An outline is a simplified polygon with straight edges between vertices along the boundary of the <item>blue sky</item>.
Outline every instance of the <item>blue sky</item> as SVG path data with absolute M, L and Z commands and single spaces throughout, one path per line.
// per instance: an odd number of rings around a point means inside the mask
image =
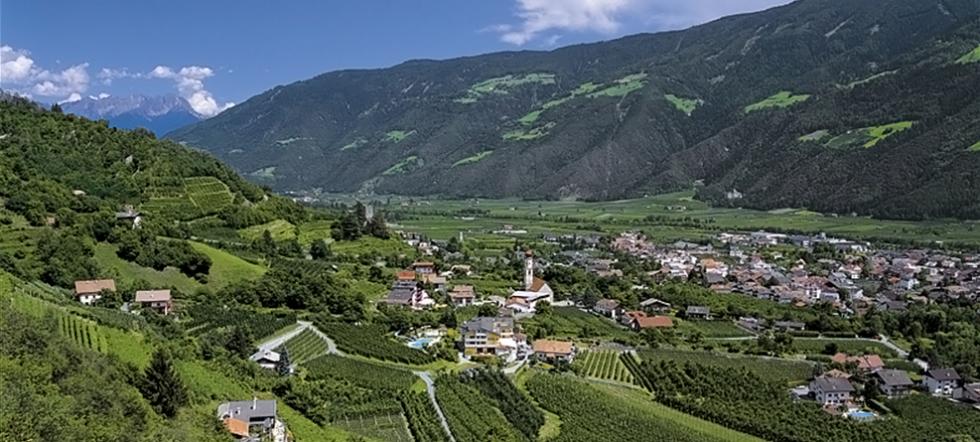
M 86 96 L 177 93 L 187 98 L 199 112 L 210 115 L 272 87 L 337 69 L 386 67 L 414 58 L 446 58 L 505 50 L 545 50 L 569 44 L 607 39 L 629 34 L 683 28 L 726 15 L 764 9 L 789 0 L 361 0 L 357 1 L 161 0 L 0 0 L 0 86 L 48 103 Z

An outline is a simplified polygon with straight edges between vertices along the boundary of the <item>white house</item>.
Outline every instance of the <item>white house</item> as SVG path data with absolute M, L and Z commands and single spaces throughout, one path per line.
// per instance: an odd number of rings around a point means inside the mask
M 961 379 L 957 372 L 953 369 L 933 369 L 927 371 L 923 383 L 929 393 L 936 396 L 951 396 L 955 390 L 959 387 L 959 383 Z
M 275 370 L 282 356 L 277 352 L 270 350 L 262 350 L 250 356 L 250 360 L 255 362 L 264 369 Z
M 906 395 L 914 385 L 908 376 L 907 372 L 901 370 L 887 369 L 883 369 L 876 372 L 875 373 L 879 379 L 879 386 L 882 392 L 891 398 Z
M 101 298 L 101 291 L 107 291 L 116 292 L 116 286 L 114 280 L 109 279 L 97 280 L 75 281 L 75 295 L 80 303 L 88 305 L 92 305 Z
M 824 406 L 829 405 L 844 405 L 851 400 L 851 395 L 855 390 L 848 380 L 840 377 L 824 376 L 818 376 L 809 385 L 810 391 L 814 393 L 816 401 Z

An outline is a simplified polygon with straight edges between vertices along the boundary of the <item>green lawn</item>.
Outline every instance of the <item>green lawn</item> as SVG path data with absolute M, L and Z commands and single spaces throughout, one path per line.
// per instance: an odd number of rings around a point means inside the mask
M 980 62 L 980 44 L 975 49 L 965 54 L 956 61 L 956 63 L 961 64 L 966 64 Z
M 900 121 L 887 124 L 862 128 L 851 130 L 836 136 L 827 141 L 825 146 L 832 149 L 849 149 L 858 147 L 871 148 L 890 136 L 908 129 L 913 126 L 914 122 L 910 121 Z
M 707 338 L 722 338 L 735 337 L 752 336 L 749 332 L 739 327 L 730 321 L 709 321 L 692 320 L 688 321 L 680 321 L 677 325 L 678 329 L 688 331 L 697 331 Z
M 876 353 L 884 358 L 891 357 L 898 357 L 895 352 L 883 344 L 878 342 L 858 340 L 835 339 L 831 338 L 809 339 L 795 338 L 792 345 L 792 350 L 799 353 L 811 355 L 815 355 L 822 354 L 828 343 L 834 343 L 838 346 L 838 351 L 854 355 L 866 353 Z
M 234 255 L 224 251 L 199 242 L 190 241 L 191 246 L 196 250 L 208 256 L 212 261 L 212 265 L 208 277 L 208 285 L 214 287 L 220 288 L 237 281 L 259 279 L 267 270 L 265 267 L 250 263 Z
M 197 281 L 185 275 L 175 268 L 169 267 L 162 271 L 158 271 L 154 269 L 141 266 L 135 263 L 123 260 L 116 255 L 118 247 L 112 244 L 104 243 L 98 243 L 95 247 L 95 259 L 102 268 L 114 273 L 119 281 L 127 284 L 139 280 L 144 280 L 157 287 L 164 288 L 175 288 L 183 293 L 190 294 L 204 286 Z
M 671 94 L 667 94 L 663 97 L 669 102 L 678 110 L 689 116 L 693 113 L 694 110 L 704 102 L 700 99 L 694 99 L 684 98 Z
M 382 173 L 384 176 L 406 173 L 422 165 L 422 160 L 418 156 L 412 155 L 400 161 L 389 168 Z
M 744 112 L 749 113 L 761 110 L 773 108 L 785 108 L 808 100 L 812 96 L 807 94 L 793 95 L 793 93 L 789 91 L 781 91 L 759 102 L 749 105 L 744 108 Z

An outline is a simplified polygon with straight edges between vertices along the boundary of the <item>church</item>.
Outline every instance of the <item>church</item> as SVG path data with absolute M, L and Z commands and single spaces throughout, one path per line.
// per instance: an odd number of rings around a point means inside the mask
M 510 309 L 517 313 L 524 313 L 533 314 L 536 310 L 537 303 L 544 301 L 550 303 L 554 303 L 554 295 L 553 291 L 547 283 L 543 279 L 539 278 L 534 275 L 534 256 L 532 251 L 528 249 L 525 253 L 524 284 L 523 290 L 514 291 L 507 300 L 505 307 Z

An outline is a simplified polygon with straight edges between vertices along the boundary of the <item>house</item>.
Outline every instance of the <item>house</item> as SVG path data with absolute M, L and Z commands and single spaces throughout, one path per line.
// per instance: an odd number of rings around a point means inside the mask
M 471 265 L 453 265 L 450 270 L 454 275 L 460 275 L 469 276 L 473 274 Z
M 574 358 L 576 350 L 573 342 L 540 339 L 534 341 L 532 345 L 533 352 L 538 359 L 542 360 L 555 362 L 559 361 L 571 363 Z
M 874 354 L 857 356 L 851 357 L 844 353 L 838 353 L 830 358 L 834 362 L 842 365 L 852 363 L 856 365 L 859 370 L 866 372 L 874 372 L 884 368 L 884 363 L 880 356 Z
M 855 390 L 848 380 L 844 378 L 829 376 L 819 376 L 810 382 L 809 387 L 810 391 L 814 394 L 816 400 L 821 406 L 834 405 L 843 405 L 851 401 L 851 395 Z
M 417 278 L 415 272 L 410 270 L 406 270 L 404 271 L 400 271 L 396 273 L 396 282 L 406 282 L 410 281 L 414 282 Z
M 955 390 L 959 387 L 959 383 L 961 379 L 957 372 L 953 369 L 949 368 L 941 368 L 928 370 L 924 378 L 923 383 L 929 393 L 936 396 L 951 396 Z
M 271 350 L 261 350 L 250 356 L 250 360 L 257 363 L 260 367 L 271 370 L 276 370 L 281 358 L 281 354 Z
M 619 301 L 611 299 L 602 299 L 597 302 L 593 309 L 594 312 L 598 314 L 615 320 L 621 313 L 621 310 Z
M 173 309 L 173 305 L 170 290 L 142 290 L 136 292 L 134 301 L 144 309 L 153 309 L 164 315 L 169 314 Z
M 700 319 L 709 320 L 711 319 L 710 310 L 708 307 L 702 306 L 688 306 L 686 310 L 686 317 L 690 319 Z
M 662 313 L 670 311 L 671 307 L 671 304 L 661 300 L 654 298 L 650 298 L 641 302 L 640 305 L 641 309 L 649 313 Z
M 452 291 L 448 294 L 454 306 L 461 307 L 471 305 L 475 302 L 475 291 L 472 285 L 459 285 L 454 287 Z
M 422 274 L 420 280 L 425 284 L 429 284 L 437 291 L 444 292 L 446 287 L 447 281 L 446 277 L 440 276 L 433 273 Z
M 508 358 L 517 349 L 517 342 L 514 338 L 515 330 L 514 318 L 497 316 L 499 317 L 477 317 L 463 323 L 460 329 L 464 355 L 471 356 L 489 355 Z
M 140 228 L 142 221 L 142 214 L 134 209 L 133 206 L 125 206 L 122 211 L 116 212 L 115 217 L 118 222 L 124 222 L 130 224 L 134 230 L 135 229 Z
M 965 385 L 961 388 L 954 391 L 953 398 L 966 402 L 980 404 L 980 383 L 973 383 Z
M 425 261 L 417 261 L 412 264 L 412 268 L 416 274 L 420 275 L 435 274 L 435 265 L 433 262 Z
M 904 396 L 910 391 L 914 384 L 904 370 L 885 369 L 874 372 L 879 380 L 879 388 L 886 396 L 891 397 Z
M 251 441 L 265 440 L 270 439 L 276 441 L 285 441 L 286 435 L 285 425 L 277 417 L 277 400 L 260 400 L 254 398 L 250 401 L 235 401 L 222 403 L 217 408 L 217 417 L 231 433 L 240 439 Z
M 105 290 L 112 292 L 116 292 L 116 286 L 114 280 L 110 279 L 104 279 L 102 280 L 95 280 L 75 281 L 75 295 L 79 302 L 86 305 L 92 305 L 101 298 L 101 292 Z
M 435 301 L 429 295 L 422 287 L 420 283 L 399 280 L 395 283 L 387 296 L 382 302 L 388 305 L 406 307 L 416 310 L 430 308 L 435 305 Z
M 777 330 L 782 331 L 805 331 L 805 324 L 801 322 L 789 321 L 777 321 L 773 323 L 773 327 Z
M 644 315 L 640 316 L 634 318 L 631 327 L 635 330 L 665 328 L 669 328 L 673 327 L 673 322 L 671 318 L 666 316 L 648 316 Z
M 620 316 L 619 321 L 621 324 L 627 327 L 632 327 L 635 319 L 639 317 L 646 317 L 647 313 L 643 311 L 626 311 Z

